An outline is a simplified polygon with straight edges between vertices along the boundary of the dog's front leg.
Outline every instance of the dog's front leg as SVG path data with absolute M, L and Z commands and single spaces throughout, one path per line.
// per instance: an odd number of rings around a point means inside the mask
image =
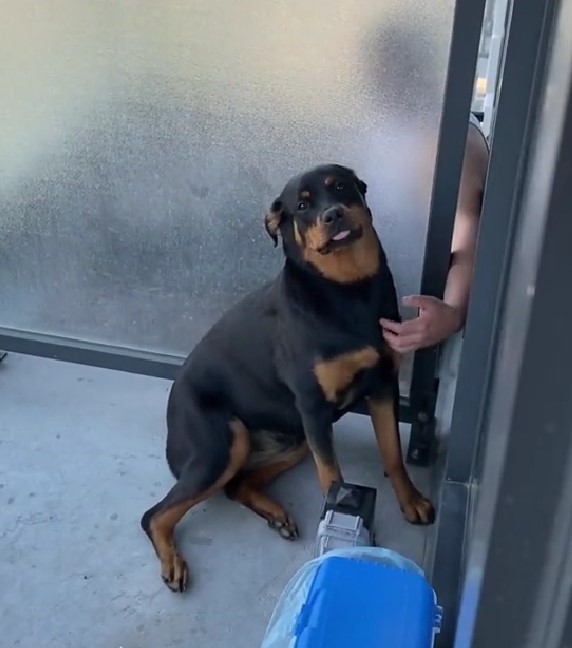
M 342 476 L 336 456 L 333 441 L 333 430 L 331 418 L 330 416 L 320 412 L 302 411 L 301 413 L 305 435 L 310 449 L 312 453 L 317 470 L 321 490 L 325 494 L 332 483 L 338 482 L 342 481 Z
M 431 502 L 422 495 L 414 485 L 405 468 L 402 457 L 399 432 L 396 400 L 387 398 L 377 399 L 369 398 L 368 406 L 381 456 L 385 470 L 390 479 L 401 509 L 406 519 L 413 524 L 433 524 L 435 515 Z

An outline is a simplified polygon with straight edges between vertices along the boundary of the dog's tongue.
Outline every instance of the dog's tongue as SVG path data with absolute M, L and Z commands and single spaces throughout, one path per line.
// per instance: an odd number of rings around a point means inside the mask
M 339 241 L 344 239 L 351 234 L 349 230 L 345 230 L 345 231 L 340 232 L 333 237 L 333 240 Z

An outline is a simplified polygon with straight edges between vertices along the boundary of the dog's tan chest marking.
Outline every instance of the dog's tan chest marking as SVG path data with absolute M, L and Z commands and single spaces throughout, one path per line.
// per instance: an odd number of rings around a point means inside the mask
M 374 347 L 368 346 L 358 350 L 341 354 L 333 358 L 316 362 L 314 366 L 314 373 L 327 401 L 337 403 L 342 394 L 351 386 L 357 374 L 361 371 L 372 368 L 379 362 L 380 356 Z

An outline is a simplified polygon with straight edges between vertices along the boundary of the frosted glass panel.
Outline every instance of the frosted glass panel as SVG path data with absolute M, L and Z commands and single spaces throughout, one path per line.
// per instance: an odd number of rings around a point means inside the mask
M 315 163 L 333 161 L 351 165 L 368 184 L 370 203 L 401 294 L 418 290 L 454 1 L 420 3 L 416 0 L 195 0 L 191 3 L 162 0 L 2 0 L 0 28 L 0 325 L 143 349 L 183 354 L 225 308 L 279 270 L 282 258 L 264 232 L 262 215 L 289 175 Z

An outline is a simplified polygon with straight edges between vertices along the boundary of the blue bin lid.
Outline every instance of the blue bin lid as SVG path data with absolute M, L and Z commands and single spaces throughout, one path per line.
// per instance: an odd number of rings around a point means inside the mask
M 295 630 L 296 639 L 295 648 L 431 648 L 433 644 L 437 609 L 433 589 L 421 574 L 373 561 L 349 558 L 331 557 L 318 567 L 307 597 L 298 617 Z

